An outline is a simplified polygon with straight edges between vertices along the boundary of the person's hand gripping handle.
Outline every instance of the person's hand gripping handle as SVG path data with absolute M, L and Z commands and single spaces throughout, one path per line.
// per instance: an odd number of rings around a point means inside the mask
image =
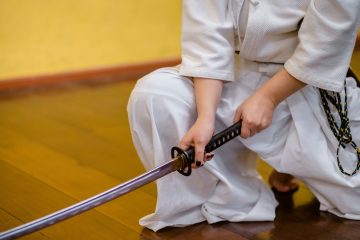
M 210 141 L 205 147 L 205 153 L 209 153 L 223 145 L 229 141 L 240 135 L 241 131 L 241 122 L 236 122 L 236 123 L 220 132 L 213 136 Z M 195 147 L 191 147 L 185 151 L 181 149 L 178 147 L 173 147 L 171 151 L 171 153 L 173 158 L 179 155 L 181 155 L 182 158 L 185 163 L 185 167 L 177 171 L 188 177 L 191 173 L 191 165 L 194 164 L 195 151 Z

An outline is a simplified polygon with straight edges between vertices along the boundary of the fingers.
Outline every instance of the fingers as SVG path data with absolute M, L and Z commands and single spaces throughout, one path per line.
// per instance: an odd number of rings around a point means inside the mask
M 241 132 L 240 136 L 245 139 L 246 139 L 260 132 L 269 126 L 271 122 L 271 115 L 269 116 L 257 115 L 257 113 L 250 112 L 244 111 L 244 106 L 240 105 L 236 111 L 235 114 L 234 121 L 236 122 L 241 121 L 242 123 L 241 128 Z
M 190 147 L 194 147 L 194 145 L 191 140 L 191 138 L 188 139 L 186 135 L 180 142 L 179 145 L 180 148 L 184 150 L 188 150 Z M 196 168 L 200 166 L 202 162 L 194 160 L 196 161 L 191 165 L 192 168 Z
M 256 134 L 260 132 L 269 126 L 269 121 L 265 121 L 260 122 L 249 120 L 245 118 L 240 121 L 242 121 L 241 132 L 240 136 L 245 139 L 255 135 Z
M 190 147 L 194 147 L 195 149 L 195 161 L 192 165 L 191 167 L 193 168 L 197 168 L 203 166 L 206 162 L 211 160 L 214 156 L 214 154 L 213 152 L 207 153 L 204 151 L 205 147 L 204 143 L 200 142 L 196 145 L 191 141 L 190 141 L 185 138 L 183 138 L 179 144 L 179 147 L 184 150 L 186 150 L 190 148 Z
M 255 134 L 260 132 L 260 131 L 265 128 L 261 125 L 255 124 L 247 121 L 243 119 L 242 121 L 241 132 L 240 136 L 245 139 L 249 138 L 250 137 L 255 135 Z
M 194 158 L 195 162 L 195 166 L 198 167 L 203 166 L 205 162 L 204 160 L 205 156 L 205 143 L 202 141 L 198 141 L 196 142 L 195 143 L 195 156 Z
M 185 150 L 189 149 L 189 148 L 194 146 L 194 145 L 191 140 L 192 139 L 188 139 L 185 137 L 180 141 L 179 146 L 181 149 Z
M 238 122 L 240 121 L 242 122 L 241 127 L 241 132 L 240 136 L 245 139 L 250 137 L 254 134 L 252 130 L 251 132 L 251 127 L 249 126 L 248 121 L 244 120 L 243 117 L 243 112 L 242 105 L 240 105 L 237 109 L 235 113 L 234 120 L 234 122 Z
M 241 106 L 237 108 L 235 114 L 234 119 L 234 123 L 237 122 L 239 122 L 242 118 L 242 110 Z
M 208 161 L 212 160 L 213 156 L 214 158 L 214 153 L 212 152 L 208 153 L 206 153 L 202 156 L 204 156 L 203 161 L 204 162 L 198 161 L 200 160 L 195 160 L 195 162 L 196 163 L 192 164 L 192 168 L 197 168 L 202 166 Z
M 244 122 L 243 120 L 241 128 L 241 132 L 240 136 L 245 139 L 246 139 L 252 136 L 251 134 L 251 130 L 250 129 Z
M 208 161 L 212 160 L 213 156 L 214 158 L 214 153 L 212 152 L 208 153 L 206 153 L 205 156 L 205 162 Z
M 247 121 L 244 121 L 242 115 L 242 106 L 239 106 L 236 111 L 235 114 L 234 118 L 234 122 L 237 122 L 241 121 L 242 122 L 241 127 L 241 132 L 240 136 L 245 139 L 250 137 L 252 134 L 250 126 L 249 127 Z

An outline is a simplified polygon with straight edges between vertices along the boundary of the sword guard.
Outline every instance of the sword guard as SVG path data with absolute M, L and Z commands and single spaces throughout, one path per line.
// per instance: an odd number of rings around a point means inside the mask
M 174 158 L 180 155 L 181 159 L 182 157 L 183 164 L 182 168 L 177 170 L 180 173 L 185 176 L 190 176 L 192 171 L 191 165 L 194 161 L 194 149 L 190 149 L 186 151 L 185 151 L 178 147 L 174 146 L 171 150 L 171 154 L 172 158 Z

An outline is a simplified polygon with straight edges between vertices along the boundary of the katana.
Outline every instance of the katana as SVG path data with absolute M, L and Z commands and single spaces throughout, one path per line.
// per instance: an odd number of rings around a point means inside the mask
M 154 169 L 128 181 L 118 185 L 110 189 L 99 194 L 63 209 L 12 229 L 0 233 L 0 240 L 14 239 L 31 233 L 82 213 L 112 200 L 158 179 L 172 172 L 177 171 L 186 176 L 191 175 L 191 164 L 194 163 L 195 149 L 192 147 L 185 151 L 177 147 L 173 147 L 171 150 L 172 159 L 168 162 Z M 212 138 L 205 148 L 205 152 L 210 152 L 216 149 L 232 139 L 240 135 L 241 129 L 241 123 L 238 122 L 215 135 Z

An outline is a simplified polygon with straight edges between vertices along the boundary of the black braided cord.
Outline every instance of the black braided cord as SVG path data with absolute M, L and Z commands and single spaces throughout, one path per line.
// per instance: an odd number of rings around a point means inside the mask
M 340 94 L 336 92 L 328 91 L 319 88 L 322 103 L 329 125 L 334 135 L 337 139 L 339 143 L 337 150 L 337 164 L 341 173 L 342 173 L 348 176 L 353 176 L 359 171 L 360 167 L 360 149 L 352 139 L 352 135 L 349 123 L 348 112 L 347 91 L 346 80 L 344 85 L 345 91 L 344 104 L 342 104 L 342 100 Z M 339 156 L 340 146 L 344 149 L 346 148 L 346 145 L 349 145 L 355 149 L 358 159 L 357 164 L 354 170 L 350 172 L 345 171 L 341 163 Z M 339 127 L 330 110 L 329 103 L 333 105 L 339 115 L 340 121 L 340 125 Z

